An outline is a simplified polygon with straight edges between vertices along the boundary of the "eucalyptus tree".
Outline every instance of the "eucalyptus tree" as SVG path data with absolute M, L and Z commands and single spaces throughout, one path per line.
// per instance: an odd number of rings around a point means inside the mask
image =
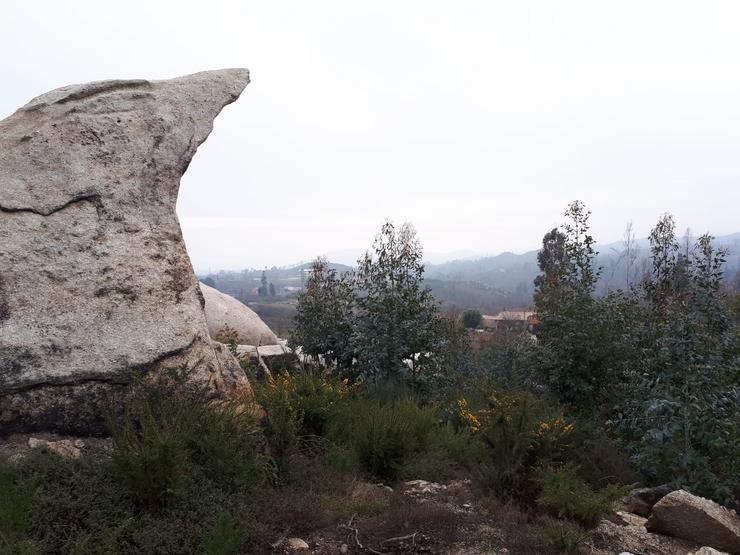
M 437 304 L 430 291 L 423 283 L 424 266 L 422 262 L 423 251 L 413 226 L 407 222 L 398 228 L 392 222 L 385 222 L 376 238 L 373 247 L 359 260 L 355 281 L 358 308 L 354 338 L 361 375 L 369 381 L 405 380 L 409 378 L 419 378 L 444 346 L 444 338 Z

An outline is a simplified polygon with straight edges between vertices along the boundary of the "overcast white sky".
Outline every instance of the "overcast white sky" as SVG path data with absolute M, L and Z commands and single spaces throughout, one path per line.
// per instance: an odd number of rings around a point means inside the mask
M 568 201 L 581 198 L 592 210 L 595 237 L 605 243 L 619 239 L 628 219 L 642 237 L 662 212 L 672 211 L 681 226 L 722 235 L 740 230 L 740 2 L 621 1 L 368 1 L 125 1 L 4 0 L 0 6 L 0 117 L 6 116 L 38 94 L 65 84 L 112 78 L 165 78 L 221 67 L 249 67 L 253 81 L 238 102 L 226 108 L 183 179 L 177 211 L 196 270 L 284 265 L 328 253 L 347 261 L 367 246 L 385 218 L 413 221 L 431 258 L 535 249 L 546 229 L 558 222 Z

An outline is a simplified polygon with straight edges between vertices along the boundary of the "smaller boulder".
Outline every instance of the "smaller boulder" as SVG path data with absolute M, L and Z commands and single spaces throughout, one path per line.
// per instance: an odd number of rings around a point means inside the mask
M 713 501 L 693 495 L 683 490 L 678 490 L 668 494 L 655 504 L 646 525 L 646 530 L 692 541 L 702 546 L 707 546 L 734 554 L 740 554 L 740 520 L 735 512 L 725 509 Z
M 676 489 L 667 484 L 663 484 L 656 487 L 634 489 L 623 499 L 622 503 L 626 511 L 646 518 L 649 517 L 652 509 L 655 504 L 666 495 Z
M 75 446 L 74 442 L 70 440 L 48 441 L 43 439 L 39 439 L 31 437 L 28 441 L 28 445 L 31 449 L 44 448 L 64 458 L 76 459 L 81 456 L 81 452 L 79 448 Z
M 255 312 L 238 300 L 200 282 L 200 288 L 205 301 L 205 313 L 209 333 L 212 339 L 226 343 L 226 339 L 234 341 L 238 344 L 260 345 L 278 345 L 277 337 Z M 226 338 L 220 337 L 223 335 L 231 336 Z
M 618 524 L 622 524 L 626 526 L 632 526 L 640 528 L 644 528 L 647 519 L 639 515 L 632 513 L 624 511 L 616 511 L 615 516 L 620 522 L 614 521 Z
M 286 540 L 286 544 L 289 549 L 296 550 L 300 550 L 309 549 L 308 543 L 303 540 L 299 538 L 289 538 Z

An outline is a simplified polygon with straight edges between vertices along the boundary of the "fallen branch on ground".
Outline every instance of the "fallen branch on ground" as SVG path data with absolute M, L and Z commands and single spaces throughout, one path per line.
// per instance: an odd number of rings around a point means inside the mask
M 365 550 L 377 555 L 385 555 L 381 552 L 377 551 L 373 549 L 368 546 L 364 546 L 360 541 L 359 536 L 359 530 L 357 527 L 353 527 L 352 524 L 356 515 L 353 515 L 350 519 L 347 524 L 339 524 L 338 526 L 339 528 L 348 530 L 354 533 L 355 542 L 358 548 Z
M 418 531 L 404 536 L 401 536 L 389 538 L 380 543 L 382 544 L 381 545 L 391 542 L 396 541 L 401 541 L 409 539 L 413 540 L 412 541 L 412 545 L 415 545 L 415 538 L 418 533 Z

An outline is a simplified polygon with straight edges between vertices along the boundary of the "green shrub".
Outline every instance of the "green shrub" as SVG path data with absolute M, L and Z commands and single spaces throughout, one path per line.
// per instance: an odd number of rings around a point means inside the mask
M 76 460 L 65 459 L 53 453 L 40 450 L 31 450 L 15 467 L 20 480 L 34 480 L 38 485 L 27 513 L 28 523 L 28 538 L 43 547 L 44 553 L 113 553 L 122 533 L 130 528 L 134 507 L 117 477 L 112 463 L 106 458 L 99 458 L 86 455 Z
M 116 476 L 124 483 L 130 496 L 140 505 L 148 509 L 160 509 L 184 494 L 195 478 L 201 474 L 224 487 L 247 487 L 265 480 L 269 471 L 265 460 L 257 451 L 257 427 L 254 407 L 240 405 L 236 402 L 216 404 L 203 402 L 206 397 L 201 389 L 178 378 L 172 382 L 161 381 L 154 384 L 136 383 L 122 417 L 109 420 L 113 441 L 113 462 Z
M 243 523 L 239 523 L 228 511 L 223 511 L 217 517 L 213 525 L 204 532 L 202 539 L 202 543 L 203 553 L 210 555 L 231 555 L 239 553 L 246 537 L 246 527 Z
M 468 424 L 471 434 L 480 439 L 488 450 L 488 458 L 477 469 L 478 478 L 485 488 L 502 497 L 530 492 L 529 484 L 531 471 L 537 464 L 560 459 L 573 428 L 565 419 L 560 411 L 552 407 L 525 389 L 490 393 L 487 399 L 487 406 L 477 411 L 471 411 L 465 398 L 458 401 L 460 418 Z
M 543 467 L 539 472 L 542 489 L 539 499 L 540 503 L 553 510 L 561 517 L 574 518 L 586 526 L 596 526 L 603 516 L 613 511 L 615 503 L 626 494 L 627 488 L 610 484 L 599 490 L 595 491 L 577 474 L 578 468 L 570 463 L 557 468 L 549 467 Z
M 292 376 L 293 380 L 293 393 L 294 404 L 301 417 L 300 435 L 324 435 L 329 421 L 336 412 L 341 409 L 342 405 L 348 398 L 353 389 L 346 381 L 328 377 L 319 377 L 306 373 L 297 373 Z
M 192 408 L 192 425 L 187 444 L 194 464 L 213 481 L 226 488 L 252 487 L 273 477 L 271 461 L 258 452 L 259 430 L 254 405 L 241 406 L 236 401 L 216 405 L 195 404 Z
M 479 467 L 486 460 L 487 452 L 485 445 L 477 438 L 471 438 L 467 432 L 454 429 L 452 424 L 435 425 L 427 439 L 426 446 L 423 450 L 412 453 L 400 472 L 400 477 L 407 479 L 421 479 L 438 482 L 459 477 L 461 472 L 470 471 Z
M 330 436 L 334 441 L 347 444 L 351 447 L 362 470 L 376 477 L 390 479 L 396 478 L 411 454 L 425 450 L 434 431 L 438 424 L 438 409 L 432 406 L 426 407 L 420 406 L 413 398 L 403 398 L 392 401 L 382 401 L 375 399 L 357 399 L 347 406 L 344 411 L 338 414 L 333 424 Z
M 633 467 L 625 445 L 607 435 L 603 429 L 603 425 L 580 418 L 574 427 L 564 459 L 574 462 L 579 468 L 579 474 L 594 488 L 600 488 L 607 484 L 626 484 L 640 481 L 640 476 Z
M 38 480 L 20 477 L 10 463 L 0 460 L 0 554 L 15 555 L 39 553 L 38 546 L 27 538 L 30 527 L 29 514 L 38 484 Z
M 545 518 L 538 527 L 542 534 L 556 550 L 562 553 L 574 553 L 588 538 L 588 534 L 581 528 L 574 524 L 553 519 Z
M 116 474 L 124 483 L 133 499 L 146 508 L 155 508 L 164 506 L 174 497 L 182 494 L 185 490 L 192 471 L 184 431 L 186 416 L 183 411 L 184 407 L 176 403 L 165 401 L 157 409 L 157 415 L 151 406 L 137 400 L 129 409 L 121 424 L 112 427 L 114 444 L 113 459 Z
M 264 432 L 270 448 L 270 452 L 277 464 L 280 472 L 285 475 L 288 469 L 289 461 L 307 436 L 321 436 L 326 432 L 327 422 L 338 412 L 350 395 L 351 389 L 347 382 L 336 379 L 320 377 L 301 372 L 291 373 L 285 372 L 268 379 L 265 383 L 258 383 L 254 386 L 256 398 L 265 413 L 262 423 Z

